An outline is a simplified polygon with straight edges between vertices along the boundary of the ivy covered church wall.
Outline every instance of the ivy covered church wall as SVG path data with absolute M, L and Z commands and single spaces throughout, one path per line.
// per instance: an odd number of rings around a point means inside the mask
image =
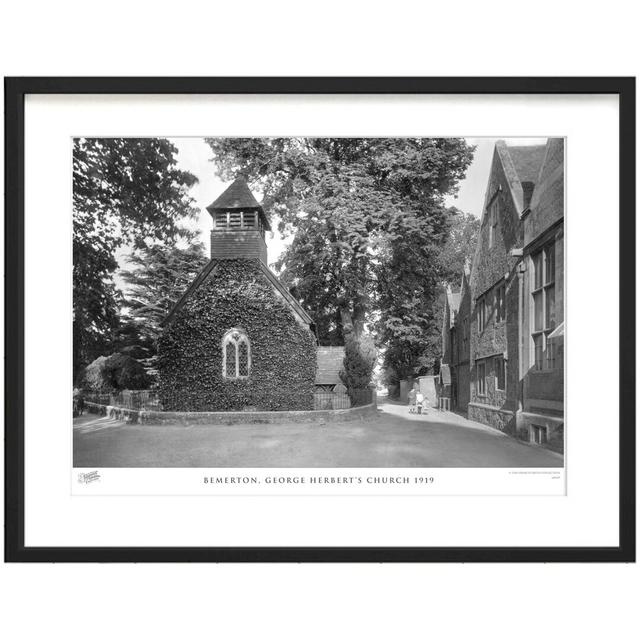
M 221 260 L 207 278 L 178 311 L 163 333 L 158 343 L 159 357 L 160 393 L 164 411 L 234 411 L 247 409 L 264 410 L 313 410 L 313 396 L 316 368 L 316 347 L 314 337 L 310 330 L 298 324 L 291 309 L 275 291 L 261 271 L 257 260 Z M 226 332 L 233 327 L 243 330 L 249 338 L 251 349 L 251 369 L 248 379 L 225 379 L 223 375 L 222 341 Z

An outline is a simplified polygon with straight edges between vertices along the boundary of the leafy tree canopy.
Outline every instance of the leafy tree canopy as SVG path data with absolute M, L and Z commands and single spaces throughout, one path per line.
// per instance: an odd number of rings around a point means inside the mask
M 375 331 L 378 344 L 385 348 L 385 365 L 396 364 L 401 373 L 415 366 L 426 350 L 433 347 L 433 333 L 438 331 L 438 318 L 434 318 L 433 303 L 441 278 L 438 255 L 448 236 L 451 213 L 444 205 L 444 196 L 454 193 L 472 159 L 473 149 L 460 139 L 406 138 L 399 139 L 263 138 L 218 138 L 206 140 L 214 153 L 213 160 L 221 178 L 229 180 L 243 172 L 263 192 L 265 208 L 278 217 L 279 230 L 294 237 L 277 266 L 294 294 L 315 318 L 321 344 L 342 344 L 350 331 L 361 334 L 366 325 Z
M 466 264 L 470 265 L 480 229 L 480 220 L 474 216 L 463 212 L 453 207 L 450 216 L 448 238 L 439 255 L 439 261 L 442 279 L 447 283 L 453 286 L 459 286 L 461 277 Z
M 194 176 L 177 168 L 176 160 L 177 148 L 166 139 L 100 138 L 76 138 L 73 149 L 73 248 L 74 374 L 108 347 L 118 327 L 117 311 L 120 298 L 112 277 L 118 266 L 115 252 L 126 244 L 138 250 L 154 242 L 172 240 L 182 233 L 181 220 L 197 215 L 188 189 L 197 181 Z
M 177 245 L 156 244 L 134 253 L 127 258 L 127 268 L 121 271 L 121 276 L 126 286 L 123 303 L 126 316 L 119 335 L 121 342 L 119 350 L 127 354 L 131 349 L 136 358 L 141 358 L 150 376 L 155 377 L 157 356 L 156 343 L 161 331 L 161 324 L 169 312 L 208 261 L 203 243 L 196 240 L 195 233 L 189 236 L 190 240 L 184 248 Z

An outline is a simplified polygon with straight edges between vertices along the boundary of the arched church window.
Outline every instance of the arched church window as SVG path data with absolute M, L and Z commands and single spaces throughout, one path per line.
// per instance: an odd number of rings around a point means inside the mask
M 222 343 L 223 365 L 223 376 L 228 379 L 243 379 L 249 376 L 251 365 L 251 358 L 250 343 L 246 333 L 239 329 L 231 329 L 225 335 Z

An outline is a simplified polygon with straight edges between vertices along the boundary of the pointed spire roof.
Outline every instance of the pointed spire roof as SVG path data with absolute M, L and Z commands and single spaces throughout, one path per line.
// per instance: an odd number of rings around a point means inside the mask
M 237 210 L 254 210 L 259 212 L 267 231 L 271 229 L 267 218 L 263 208 L 256 199 L 251 191 L 244 175 L 240 175 L 212 204 L 207 207 L 207 211 L 212 215 L 217 212 Z

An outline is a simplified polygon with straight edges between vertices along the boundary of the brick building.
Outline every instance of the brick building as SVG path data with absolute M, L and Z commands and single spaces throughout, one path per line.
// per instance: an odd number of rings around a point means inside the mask
M 508 146 L 502 141 L 496 143 L 487 187 L 480 230 L 470 274 L 463 274 L 460 292 L 447 295 L 443 323 L 443 361 L 451 364 L 454 381 L 454 407 L 464 412 L 466 406 L 470 418 L 532 442 L 562 451 L 564 415 L 563 403 L 564 291 L 563 283 L 564 149 L 563 139 L 549 139 L 545 145 Z

